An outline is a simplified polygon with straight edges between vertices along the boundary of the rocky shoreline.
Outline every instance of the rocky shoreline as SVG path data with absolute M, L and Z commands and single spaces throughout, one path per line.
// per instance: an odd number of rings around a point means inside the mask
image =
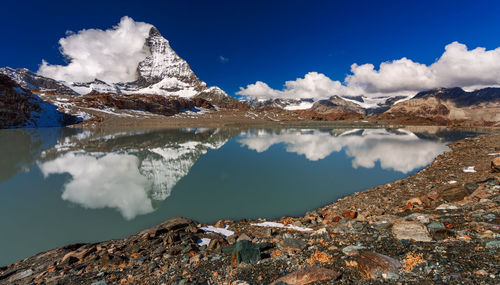
M 234 221 L 222 220 L 213 225 L 204 225 L 182 218 L 173 218 L 157 226 L 126 238 L 91 244 L 74 244 L 51 250 L 0 268 L 0 284 L 9 284 L 268 284 L 329 284 L 334 280 L 340 283 L 403 283 L 436 284 L 462 283 L 491 284 L 500 282 L 500 206 L 500 134 L 489 134 L 454 142 L 448 146 L 453 150 L 437 157 L 433 163 L 421 171 L 406 178 L 345 197 L 333 203 L 307 213 L 301 217 L 286 217 L 270 222 L 263 219 Z

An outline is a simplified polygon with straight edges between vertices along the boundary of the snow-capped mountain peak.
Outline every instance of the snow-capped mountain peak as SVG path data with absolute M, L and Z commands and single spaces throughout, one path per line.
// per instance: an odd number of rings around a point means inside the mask
M 192 70 L 187 62 L 178 56 L 176 52 L 171 47 L 167 39 L 165 39 L 155 27 L 152 27 L 148 37 L 145 42 L 145 48 L 149 50 L 149 55 L 144 60 L 140 62 L 137 68 L 138 79 L 137 82 L 138 86 L 143 87 L 158 83 L 166 78 L 171 79 L 176 79 L 181 82 L 190 84 L 197 88 L 201 83 Z

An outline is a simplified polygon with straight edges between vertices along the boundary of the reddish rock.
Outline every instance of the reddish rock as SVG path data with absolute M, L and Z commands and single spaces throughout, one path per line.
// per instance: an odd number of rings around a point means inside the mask
M 339 222 L 342 218 L 338 216 L 336 216 L 332 218 L 332 221 L 335 222 Z
M 325 281 L 336 280 L 340 275 L 339 273 L 333 270 L 324 268 L 313 267 L 299 270 L 286 275 L 274 281 L 271 285 L 275 285 L 281 282 L 291 285 L 304 285 L 309 284 L 320 281 Z
M 451 223 L 447 222 L 443 222 L 444 226 L 448 229 L 453 229 L 454 227 L 455 226 Z
M 343 218 L 348 217 L 352 219 L 355 219 L 357 216 L 358 215 L 357 212 L 353 211 L 347 211 L 349 212 L 344 212 L 342 215 Z

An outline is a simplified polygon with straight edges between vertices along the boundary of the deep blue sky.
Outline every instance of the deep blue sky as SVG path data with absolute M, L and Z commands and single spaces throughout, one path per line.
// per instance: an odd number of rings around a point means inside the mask
M 0 66 L 23 67 L 36 71 L 43 58 L 53 64 L 62 64 L 64 60 L 58 50 L 58 40 L 69 30 L 76 31 L 86 28 L 96 28 L 107 29 L 118 23 L 121 17 L 127 15 L 138 21 L 148 22 L 156 26 L 180 56 L 187 60 L 196 74 L 210 85 L 218 85 L 232 95 L 242 86 L 261 80 L 278 89 L 286 80 L 293 80 L 311 71 L 322 72 L 334 79 L 343 80 L 352 63 L 374 63 L 377 67 L 380 62 L 405 57 L 428 65 L 443 53 L 445 45 L 457 40 L 471 48 L 481 46 L 492 50 L 500 45 L 500 1 L 423 1 L 261 1 L 102 1 L 3 1 L 2 6 L 2 20 L 0 52 Z M 222 64 L 218 56 L 230 59 Z

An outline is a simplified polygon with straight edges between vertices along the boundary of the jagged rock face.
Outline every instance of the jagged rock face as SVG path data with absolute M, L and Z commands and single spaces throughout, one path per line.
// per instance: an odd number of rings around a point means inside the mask
M 44 101 L 37 96 L 33 94 L 28 90 L 23 88 L 8 76 L 0 74 L 0 128 L 25 127 L 57 127 L 77 123 L 81 120 L 76 117 L 59 112 L 56 106 Z
M 63 82 L 42 76 L 36 74 L 27 69 L 23 68 L 14 69 L 7 67 L 3 68 L 0 68 L 0 74 L 3 74 L 9 77 L 22 87 L 28 90 L 39 90 L 71 95 L 78 95 L 78 93 L 66 86 Z
M 27 124 L 31 116 L 31 113 L 35 111 L 40 111 L 40 107 L 34 99 L 29 91 L 24 89 L 18 84 L 5 75 L 0 75 L 0 128 L 19 126 L 23 126 Z
M 314 103 L 311 110 L 321 114 L 337 113 L 350 114 L 354 113 L 364 115 L 365 113 L 364 109 L 358 105 L 354 103 L 345 100 L 338 96 L 333 96 L 326 100 L 320 100 Z
M 150 31 L 149 36 L 146 40 L 145 44 L 145 48 L 149 49 L 150 55 L 140 63 L 137 68 L 138 79 L 136 82 L 139 87 L 145 87 L 159 82 L 166 78 L 173 78 L 190 85 L 199 91 L 205 86 L 194 73 L 187 62 L 178 56 L 176 52 L 170 47 L 169 43 L 159 32 L 156 28 L 152 27 Z M 178 91 L 174 87 L 172 91 Z

